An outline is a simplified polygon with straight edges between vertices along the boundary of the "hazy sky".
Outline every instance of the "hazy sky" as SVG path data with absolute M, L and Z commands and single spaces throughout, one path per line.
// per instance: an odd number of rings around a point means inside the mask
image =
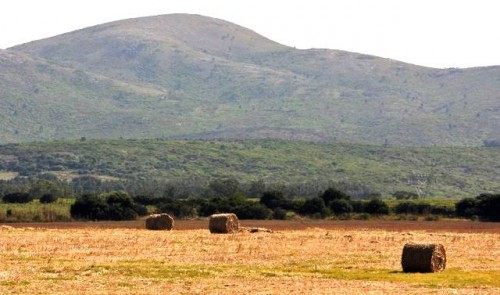
M 411 63 L 434 67 L 463 67 L 500 65 L 500 1 L 492 0 L 451 1 L 447 0 L 318 0 L 295 1 L 291 0 L 274 1 L 270 0 L 175 0 L 171 1 L 153 0 L 2 0 L 0 8 L 0 49 L 98 24 L 126 18 L 173 13 L 192 13 L 215 17 L 236 23 L 283 44 L 300 48 L 328 48 L 345 50 L 391 58 Z

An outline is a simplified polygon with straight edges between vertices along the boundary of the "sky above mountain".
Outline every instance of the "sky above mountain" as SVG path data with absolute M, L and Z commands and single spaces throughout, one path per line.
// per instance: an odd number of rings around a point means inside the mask
M 138 1 L 120 0 L 77 0 L 73 1 L 59 0 L 8 0 L 2 2 L 0 13 L 0 49 L 98 24 L 127 18 L 174 13 L 194 13 L 218 18 L 239 24 L 280 43 L 302 49 L 311 48 L 332 48 L 380 56 L 415 64 L 438 68 L 500 65 L 500 38 L 498 37 L 500 2 L 485 0 L 470 1 L 428 0 L 410 1 L 388 0 L 351 0 L 329 1 L 319 0 L 297 1 L 280 1 L 258 0 L 246 1 L 218 0 L 181 0 L 167 1 L 145 0 Z

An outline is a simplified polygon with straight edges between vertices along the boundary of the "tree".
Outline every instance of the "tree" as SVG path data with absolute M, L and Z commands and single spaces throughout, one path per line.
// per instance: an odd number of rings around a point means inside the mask
M 338 215 L 350 213 L 354 210 L 351 204 L 348 200 L 344 199 L 334 199 L 329 203 L 329 207 L 332 212 L 336 215 Z
M 123 192 L 114 191 L 104 195 L 104 197 L 108 206 L 108 210 L 106 219 L 115 220 L 131 220 L 136 219 L 138 215 L 136 211 L 135 212 L 135 207 L 132 199 L 127 193 Z
M 207 192 L 213 196 L 226 197 L 230 197 L 236 195 L 239 191 L 239 181 L 234 178 L 229 178 L 225 179 L 218 179 L 212 180 L 209 184 L 209 190 L 211 191 Z
M 157 208 L 159 212 L 163 213 L 167 213 L 174 216 L 174 217 L 181 218 L 193 217 L 196 213 L 196 209 L 194 205 L 189 203 L 185 200 L 164 199 L 164 201 L 158 204 Z
M 14 193 L 6 194 L 3 198 L 3 202 L 8 203 L 27 203 L 31 202 L 34 198 L 33 196 L 28 193 L 16 192 Z
M 57 196 L 53 194 L 47 193 L 40 197 L 40 203 L 46 204 L 51 203 L 57 202 L 58 198 Z
M 365 206 L 365 212 L 371 214 L 380 215 L 389 213 L 389 208 L 387 204 L 383 201 L 379 199 L 371 199 Z
M 48 194 L 57 195 L 61 195 L 62 193 L 54 182 L 48 180 L 42 179 L 38 181 L 34 184 L 33 184 L 29 193 L 35 198 L 41 198 L 43 195 Z
M 322 198 L 325 204 L 329 204 L 331 201 L 335 200 L 339 200 L 341 199 L 349 201 L 350 200 L 350 196 L 344 192 L 336 188 L 332 187 L 330 187 L 322 193 L 320 197 Z
M 281 191 L 274 190 L 272 191 L 265 191 L 260 199 L 260 203 L 271 209 L 281 208 L 285 208 L 287 204 L 287 201 Z
M 327 216 L 328 216 L 329 212 L 322 198 L 316 197 L 311 199 L 306 200 L 302 206 L 299 211 L 301 214 L 320 217 L 323 218 Z
M 461 217 L 465 217 L 468 218 L 472 216 L 477 214 L 477 210 L 476 206 L 477 204 L 476 199 L 472 198 L 464 198 L 456 203 L 455 206 L 455 210 L 457 215 Z
M 145 207 L 135 204 L 130 196 L 123 192 L 114 191 L 109 193 L 99 195 L 93 194 L 85 194 L 72 205 L 70 209 L 71 216 L 74 218 L 94 220 L 130 220 L 135 219 L 138 215 L 142 215 L 146 212 Z
M 241 219 L 268 219 L 272 217 L 273 211 L 268 208 L 265 206 L 259 203 L 253 202 L 247 202 L 244 204 L 242 204 L 234 208 L 234 213 Z
M 476 204 L 477 212 L 480 218 L 485 220 L 492 221 L 500 221 L 500 194 L 482 194 L 476 197 Z
M 70 209 L 70 213 L 72 217 L 77 219 L 100 220 L 105 220 L 107 217 L 108 206 L 105 199 L 103 197 L 96 194 L 84 194 L 71 205 Z
M 102 184 L 101 180 L 95 177 L 89 176 L 79 176 L 81 177 L 74 178 L 71 182 L 71 184 L 72 188 L 76 195 L 85 194 L 96 192 L 97 192 Z

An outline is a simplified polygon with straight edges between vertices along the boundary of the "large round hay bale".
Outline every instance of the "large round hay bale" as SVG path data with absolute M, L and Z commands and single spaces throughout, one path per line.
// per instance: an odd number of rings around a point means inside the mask
M 446 255 L 444 246 L 440 244 L 422 244 L 406 243 L 403 249 L 401 262 L 402 264 L 403 272 L 436 272 L 443 271 L 446 266 Z
M 155 230 L 169 230 L 173 229 L 174 225 L 174 220 L 170 215 L 165 213 L 160 213 L 162 214 L 153 214 L 147 217 L 145 223 L 146 229 Z
M 231 233 L 238 232 L 240 224 L 238 218 L 235 214 L 231 213 L 225 213 L 221 214 L 214 214 L 210 216 L 209 221 L 209 229 L 211 233 Z

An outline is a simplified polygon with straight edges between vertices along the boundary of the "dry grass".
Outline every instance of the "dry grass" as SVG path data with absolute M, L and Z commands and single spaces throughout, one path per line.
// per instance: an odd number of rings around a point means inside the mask
M 19 175 L 20 174 L 16 172 L 12 172 L 0 171 L 0 180 L 9 180 L 13 179 Z
M 395 232 L 376 230 L 336 230 L 314 229 L 268 233 L 240 233 L 232 235 L 211 235 L 208 230 L 198 230 L 159 232 L 142 229 L 49 229 L 15 228 L 4 226 L 0 228 L 0 293 L 49 294 L 150 294 L 154 293 L 195 294 L 439 294 L 500 294 L 500 235 L 492 233 L 452 233 L 416 231 L 408 232 Z M 402 247 L 408 242 L 442 243 L 446 247 L 448 260 L 445 272 L 434 274 L 406 274 L 402 272 L 400 263 Z

